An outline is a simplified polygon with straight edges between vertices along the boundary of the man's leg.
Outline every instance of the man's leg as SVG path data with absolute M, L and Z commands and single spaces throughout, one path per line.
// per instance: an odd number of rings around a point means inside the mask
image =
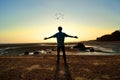
M 59 64 L 60 56 L 60 47 L 57 47 L 57 61 Z
M 66 56 L 65 51 L 65 47 L 64 46 L 62 47 L 63 55 L 64 63 L 66 63 Z

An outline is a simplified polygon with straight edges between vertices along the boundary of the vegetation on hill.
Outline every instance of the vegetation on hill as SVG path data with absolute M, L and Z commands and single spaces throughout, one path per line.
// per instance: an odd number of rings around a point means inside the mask
M 100 37 L 99 37 L 95 40 L 100 41 L 120 41 L 120 30 L 117 30 L 113 32 L 114 33 L 104 35 Z

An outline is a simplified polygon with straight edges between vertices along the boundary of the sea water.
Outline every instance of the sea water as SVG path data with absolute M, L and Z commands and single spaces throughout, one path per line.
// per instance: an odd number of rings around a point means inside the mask
M 93 47 L 95 51 L 94 52 L 86 51 L 80 51 L 77 53 L 75 54 L 78 55 L 120 55 L 120 48 L 117 46 L 106 46 L 108 47 L 103 46 L 99 46 L 95 45 L 97 46 L 86 46 L 89 47 Z
M 88 46 L 87 44 L 86 47 L 93 47 L 95 51 L 94 52 L 86 51 L 75 51 L 77 52 L 72 55 L 120 55 L 120 47 L 116 45 L 112 46 L 114 45 L 108 45 L 106 46 L 102 45 L 104 46 L 100 45 L 101 46 L 97 45 L 92 46 L 90 45 Z M 0 55 L 6 55 L 7 54 L 8 55 L 17 54 L 15 55 L 24 54 L 24 51 L 26 50 L 21 50 L 21 48 L 27 46 L 25 45 L 23 46 L 16 46 L 18 47 L 14 46 L 10 47 L 10 46 L 2 48 L 0 48 Z M 50 52 L 51 51 L 52 54 L 52 52 L 50 49 L 49 51 L 49 53 L 47 49 L 45 50 L 41 50 L 43 49 L 39 50 L 38 51 L 43 54 L 46 53 L 44 54 L 49 54 Z M 39 45 L 35 45 L 39 47 L 40 46 L 55 46 L 55 45 L 41 44 L 38 46 Z M 66 47 L 71 47 L 75 45 L 73 45 L 66 45 Z M 32 53 L 34 52 L 30 52 L 30 55 L 34 54 Z M 30 45 L 28 46 L 32 46 L 34 45 Z

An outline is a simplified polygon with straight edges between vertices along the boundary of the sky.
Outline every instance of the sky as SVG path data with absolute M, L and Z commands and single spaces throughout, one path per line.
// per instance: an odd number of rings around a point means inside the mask
M 66 38 L 65 42 L 71 42 L 91 40 L 95 40 L 96 38 L 101 36 L 105 34 L 109 34 L 116 30 L 120 30 L 120 0 L 0 0 L 0 43 L 32 43 L 51 42 L 56 42 L 55 38 L 47 40 L 44 40 L 45 37 L 48 37 L 53 35 L 58 32 L 58 26 L 62 26 L 63 28 L 63 32 L 73 36 L 77 36 L 80 38 L 76 39 L 70 38 Z

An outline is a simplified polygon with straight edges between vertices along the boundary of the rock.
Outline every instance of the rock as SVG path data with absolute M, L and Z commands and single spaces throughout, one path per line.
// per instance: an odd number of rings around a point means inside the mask
M 90 48 L 90 52 L 94 52 L 95 50 L 92 48 Z
M 89 50 L 90 52 L 94 52 L 94 48 L 92 47 L 85 47 L 85 45 L 84 44 L 80 42 L 81 43 L 79 43 L 76 45 L 72 47 L 75 48 L 79 50 L 80 51 L 85 51 Z
M 39 54 L 39 53 L 40 52 L 36 51 L 32 54 L 36 55 Z
M 83 43 L 79 43 L 72 48 L 76 48 L 80 50 L 81 51 L 85 51 L 86 49 L 84 44 Z

